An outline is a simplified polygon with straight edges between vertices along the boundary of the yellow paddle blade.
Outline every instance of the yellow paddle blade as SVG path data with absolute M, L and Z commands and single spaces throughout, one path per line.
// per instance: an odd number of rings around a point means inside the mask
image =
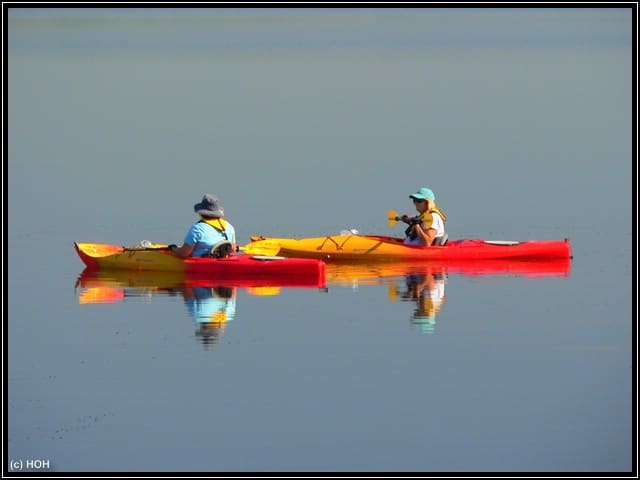
M 240 246 L 239 249 L 245 253 L 251 255 L 274 256 L 280 251 L 280 245 L 276 242 L 272 242 L 268 240 L 259 240 L 261 241 L 251 242 L 243 246 Z
M 387 215 L 387 219 L 388 227 L 392 227 L 395 226 L 399 219 L 398 214 L 398 213 L 393 210 L 389 210 Z
M 391 285 L 388 285 L 388 297 L 389 301 L 393 302 L 397 302 L 399 294 L 397 285 L 393 284 L 389 284 Z

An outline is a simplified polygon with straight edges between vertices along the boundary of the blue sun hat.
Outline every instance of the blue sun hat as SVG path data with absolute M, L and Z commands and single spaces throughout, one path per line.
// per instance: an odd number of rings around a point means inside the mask
M 201 202 L 195 205 L 194 206 L 194 211 L 204 217 L 224 218 L 224 211 L 222 206 L 219 201 L 218 197 L 212 194 L 205 194 Z
M 428 188 L 424 187 L 421 187 L 417 192 L 410 195 L 409 194 L 409 198 L 422 200 L 426 200 L 428 199 L 432 201 L 435 201 L 435 196 L 432 190 Z

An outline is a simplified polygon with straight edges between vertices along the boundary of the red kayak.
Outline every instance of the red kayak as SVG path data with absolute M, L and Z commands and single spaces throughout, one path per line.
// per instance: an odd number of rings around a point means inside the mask
M 215 277 L 228 281 L 232 280 L 269 279 L 285 282 L 289 280 L 295 283 L 305 282 L 307 286 L 312 283 L 318 286 L 324 286 L 326 268 L 324 262 L 311 259 L 298 259 L 270 256 L 235 254 L 225 258 L 181 258 L 169 251 L 166 246 L 142 247 L 126 247 L 115 245 L 87 243 L 74 243 L 75 248 L 79 256 L 86 266 L 93 269 L 112 269 L 142 271 L 182 272 L 187 275 L 206 275 L 210 278 Z

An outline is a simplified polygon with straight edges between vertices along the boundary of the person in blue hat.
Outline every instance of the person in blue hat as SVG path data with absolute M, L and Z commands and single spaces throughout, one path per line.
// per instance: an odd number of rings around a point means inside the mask
M 419 215 L 414 217 L 403 215 L 400 219 L 410 226 L 405 230 L 405 244 L 423 246 L 442 245 L 446 244 L 447 236 L 445 230 L 445 225 L 446 217 L 437 206 L 435 202 L 435 196 L 432 190 L 423 186 L 416 192 L 409 196 L 412 200 Z
M 201 202 L 194 205 L 194 211 L 200 215 L 200 220 L 191 226 L 186 235 L 182 246 L 168 245 L 171 251 L 181 257 L 194 257 L 215 256 L 224 257 L 237 250 L 235 229 L 232 224 L 224 218 L 224 210 L 217 196 L 210 194 L 205 194 Z

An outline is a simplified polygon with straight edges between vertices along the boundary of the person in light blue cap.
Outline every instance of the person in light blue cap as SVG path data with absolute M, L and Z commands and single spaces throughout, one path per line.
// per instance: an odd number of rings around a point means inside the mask
M 409 245 L 428 246 L 445 246 L 447 239 L 444 224 L 446 220 L 446 216 L 437 206 L 435 202 L 435 196 L 432 190 L 423 186 L 416 192 L 409 196 L 412 200 L 419 215 L 412 217 L 405 215 L 401 216 L 401 220 L 409 225 L 405 232 L 406 237 L 404 243 Z

